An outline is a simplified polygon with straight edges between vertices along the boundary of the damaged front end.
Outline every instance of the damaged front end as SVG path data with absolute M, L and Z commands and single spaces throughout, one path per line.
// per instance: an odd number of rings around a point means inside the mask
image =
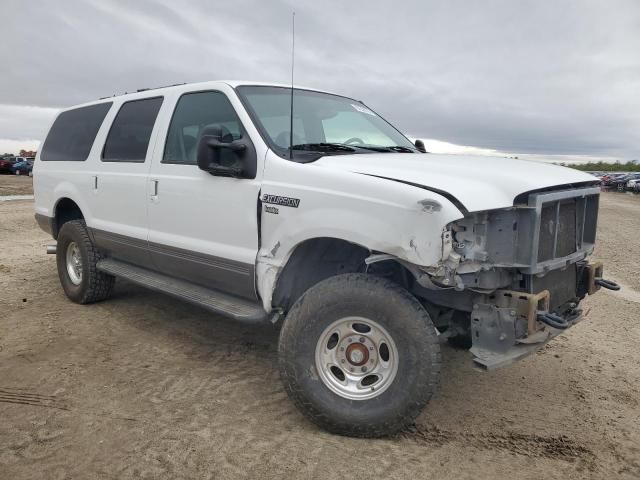
M 590 263 L 587 259 L 595 245 L 599 192 L 597 187 L 568 190 L 536 192 L 520 196 L 512 208 L 472 213 L 449 225 L 443 235 L 443 260 L 439 265 L 414 272 L 416 279 L 415 293 L 424 299 L 438 326 L 448 335 L 466 335 L 471 337 L 471 350 L 476 364 L 485 368 L 494 368 L 508 364 L 537 350 L 552 338 L 582 319 L 579 303 L 588 294 L 593 294 L 601 287 L 616 289 L 617 285 L 602 278 L 603 268 L 602 263 Z M 460 322 L 462 311 L 466 322 Z

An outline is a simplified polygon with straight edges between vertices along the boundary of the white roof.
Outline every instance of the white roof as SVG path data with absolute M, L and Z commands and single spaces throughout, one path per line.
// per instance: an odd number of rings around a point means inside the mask
M 220 86 L 225 84 L 234 88 L 240 86 L 246 85 L 257 86 L 269 86 L 291 88 L 290 84 L 267 82 L 241 80 L 219 80 L 215 81 L 211 81 L 188 83 L 182 83 L 164 87 L 143 89 L 135 92 L 119 94 L 115 94 L 111 96 L 106 96 L 96 100 L 77 105 L 75 105 L 61 109 L 62 111 L 95 104 L 114 98 L 124 101 L 139 98 L 146 98 L 150 96 L 159 95 L 175 89 L 182 89 L 186 87 L 190 89 L 202 90 L 219 88 Z M 326 93 L 340 95 L 332 92 L 294 84 L 294 88 L 304 90 L 311 90 Z

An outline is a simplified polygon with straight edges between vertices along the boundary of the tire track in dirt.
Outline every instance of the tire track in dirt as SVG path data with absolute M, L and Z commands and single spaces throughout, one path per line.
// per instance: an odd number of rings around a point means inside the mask
M 499 433 L 493 432 L 458 432 L 442 429 L 433 425 L 417 425 L 400 434 L 400 437 L 424 444 L 441 446 L 448 443 L 456 442 L 485 450 L 498 450 L 534 458 L 542 457 L 556 460 L 577 461 L 582 461 L 589 470 L 596 470 L 596 456 L 590 449 L 565 435 L 551 436 L 544 436 L 510 432 Z
M 68 411 L 69 409 L 67 405 L 62 402 L 59 398 L 54 395 L 45 395 L 34 392 L 32 390 L 26 389 L 6 387 L 0 387 L 0 402 L 22 405 L 27 405 L 51 408 Z

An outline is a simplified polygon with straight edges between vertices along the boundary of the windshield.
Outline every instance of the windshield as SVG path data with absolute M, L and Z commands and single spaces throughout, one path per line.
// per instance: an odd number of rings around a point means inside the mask
M 411 142 L 386 121 L 359 101 L 335 95 L 313 91 L 294 89 L 293 104 L 293 146 L 294 160 L 309 161 L 324 155 L 384 152 L 400 152 L 413 153 L 418 151 Z M 267 143 L 279 155 L 288 158 L 290 143 L 290 127 L 291 89 L 284 87 L 260 86 L 242 86 L 237 89 L 240 97 Z

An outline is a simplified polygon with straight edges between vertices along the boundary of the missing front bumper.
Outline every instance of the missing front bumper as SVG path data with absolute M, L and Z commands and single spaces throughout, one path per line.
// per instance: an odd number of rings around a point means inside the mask
M 476 342 L 475 331 L 482 331 L 482 336 L 492 336 L 496 319 L 502 315 L 499 311 L 491 317 L 485 316 L 485 320 L 475 327 L 472 320 L 473 345 L 470 350 L 474 356 L 474 364 L 488 370 L 509 365 L 541 349 L 552 339 L 567 329 L 559 329 L 546 325 L 532 335 L 520 339 L 510 338 L 503 332 L 499 333 L 496 341 L 484 342 Z M 569 328 L 583 319 L 581 312 L 575 315 L 569 323 Z M 504 326 L 502 317 L 499 323 Z M 497 341 L 501 343 L 496 345 Z
M 563 320 L 561 329 L 539 320 L 550 313 L 551 295 L 547 289 L 535 294 L 505 290 L 499 290 L 485 297 L 484 302 L 474 304 L 471 316 L 472 352 L 475 364 L 485 369 L 491 369 L 508 365 L 529 355 L 540 349 L 550 340 L 578 322 L 583 318 L 582 311 L 578 309 L 578 302 L 586 294 L 594 294 L 599 290 L 602 283 L 603 266 L 601 262 L 586 264 L 575 285 L 576 301 L 572 303 L 559 315 L 555 311 L 554 318 Z

